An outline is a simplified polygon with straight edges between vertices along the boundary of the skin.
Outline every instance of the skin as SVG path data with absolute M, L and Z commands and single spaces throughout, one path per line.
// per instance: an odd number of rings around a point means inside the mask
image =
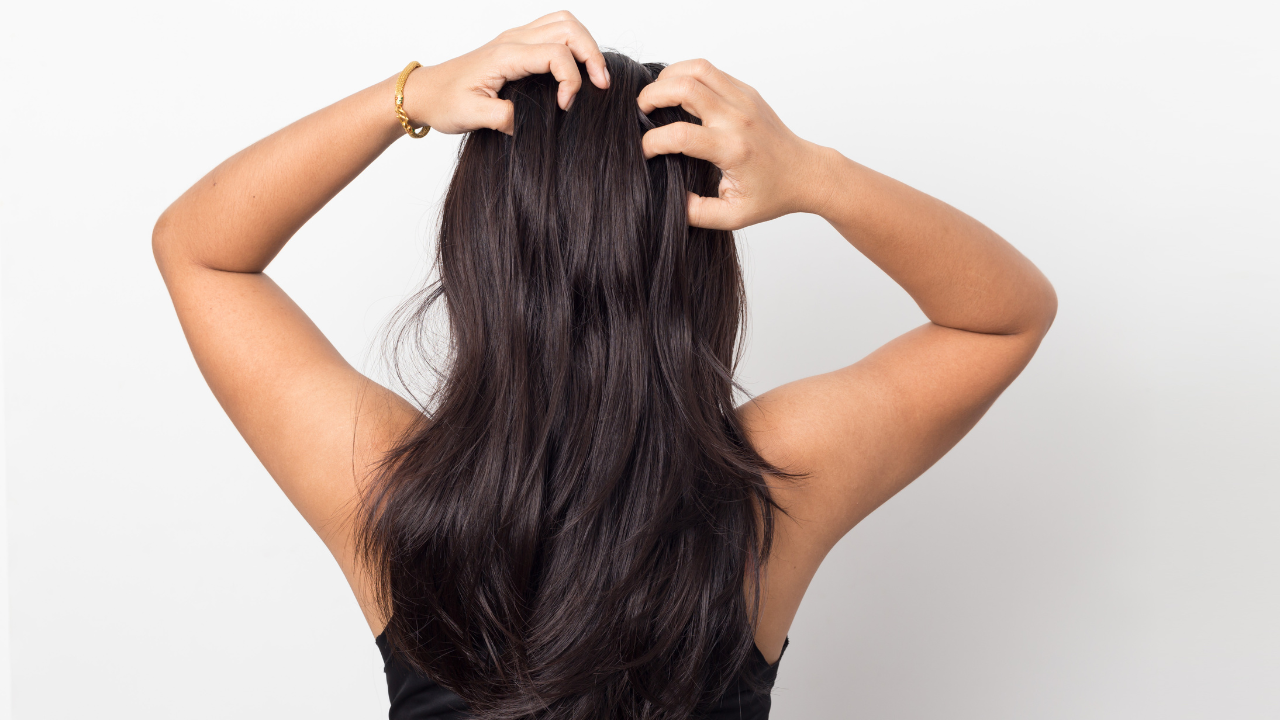
M 675 123 L 647 132 L 643 141 L 646 156 L 677 152 L 711 161 L 725 172 L 718 198 L 689 197 L 690 224 L 734 230 L 794 212 L 816 213 L 909 293 L 930 320 L 843 369 L 779 386 L 739 408 L 753 446 L 778 467 L 810 473 L 800 484 L 771 480 L 777 500 L 791 515 L 780 518 L 769 562 L 755 641 L 768 660 L 776 660 L 805 591 L 826 553 L 856 524 L 931 466 L 968 432 L 1032 357 L 1052 322 L 1057 302 L 1053 287 L 1031 262 L 987 227 L 954 208 L 792 133 L 754 89 L 701 59 L 672 64 L 638 96 L 640 110 L 681 105 L 704 124 Z M 393 113 L 394 75 L 294 123 L 229 158 L 190 188 L 161 215 L 153 234 L 154 254 L 198 366 L 224 410 L 277 483 L 336 557 L 375 636 L 384 626 L 352 544 L 353 508 L 374 464 L 419 412 L 401 397 L 363 376 L 347 363 L 300 308 L 263 271 L 295 231 L 404 133 Z M 569 12 L 558 12 L 505 32 L 472 53 L 412 72 L 404 94 L 410 120 L 448 134 L 486 127 L 512 133 L 512 105 L 496 96 L 505 81 L 549 71 L 560 83 L 559 105 L 567 109 L 584 81 L 608 87 L 604 59 L 587 30 Z M 588 77 L 582 79 L 574 62 L 584 63 Z

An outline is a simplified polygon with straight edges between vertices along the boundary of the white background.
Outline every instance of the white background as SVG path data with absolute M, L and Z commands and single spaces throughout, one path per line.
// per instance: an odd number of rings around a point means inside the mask
M 776 719 L 1280 718 L 1280 473 L 1277 469 L 1280 266 L 1277 22 L 1271 2 L 980 2 L 586 3 L 570 7 L 602 43 L 651 62 L 703 56 L 759 89 L 795 131 L 962 208 L 1008 238 L 1046 271 L 1060 295 L 1059 319 L 1037 358 L 973 433 L 931 471 L 852 532 L 824 564 L 795 622 L 774 697 Z M 385 687 L 376 648 L 336 565 L 242 442 L 198 375 L 149 252 L 150 227 L 169 202 L 226 156 L 297 118 L 399 71 L 409 59 L 439 63 L 556 7 L 525 3 L 249 2 L 6 3 L 0 23 L 0 230 L 3 234 L 3 366 L 11 704 L 14 718 L 385 718 Z M 432 221 L 459 138 L 432 134 L 424 141 L 402 140 L 300 232 L 269 270 L 352 361 L 377 375 L 366 354 L 384 316 L 423 277 Z M 741 375 L 753 391 L 847 364 L 924 319 L 905 295 L 815 216 L 791 216 L 742 232 L 752 303 L 751 347 Z

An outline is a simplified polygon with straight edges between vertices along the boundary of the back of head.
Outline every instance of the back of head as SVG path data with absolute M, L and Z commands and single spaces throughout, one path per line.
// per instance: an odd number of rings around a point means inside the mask
M 431 417 L 405 437 L 370 488 L 360 536 L 363 554 L 376 578 L 390 646 L 412 666 L 460 694 L 482 718 L 681 718 L 721 692 L 753 650 L 753 616 L 747 595 L 770 544 L 774 506 L 761 474 L 771 470 L 748 445 L 735 413 L 733 371 L 743 308 L 741 272 L 732 233 L 688 227 L 685 212 L 687 192 L 715 196 L 720 173 L 711 164 L 676 154 L 645 160 L 640 139 L 647 128 L 692 118 L 677 108 L 640 114 L 635 98 L 662 68 L 606 53 L 612 84 L 604 91 L 585 81 L 569 112 L 557 108 L 555 79 L 543 74 L 507 84 L 500 95 L 515 104 L 514 136 L 484 129 L 467 136 L 443 208 L 438 247 L 439 281 L 417 300 L 398 338 L 418 338 L 428 309 L 441 300 L 449 318 L 450 354 L 447 371 L 432 403 Z

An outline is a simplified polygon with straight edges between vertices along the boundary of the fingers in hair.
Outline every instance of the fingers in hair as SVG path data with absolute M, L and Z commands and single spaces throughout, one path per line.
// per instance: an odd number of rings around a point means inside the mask
M 508 68 L 505 74 L 506 79 L 512 80 L 529 75 L 550 73 L 559 83 L 557 100 L 560 107 L 567 110 L 576 94 L 581 87 L 582 81 L 574 56 L 566 45 L 557 43 L 540 43 L 538 44 L 511 44 L 506 46 Z
M 532 43 L 562 43 L 569 47 L 577 61 L 585 65 L 593 84 L 602 89 L 607 88 L 609 84 L 609 77 L 604 57 L 598 45 L 588 30 L 569 11 L 560 11 L 542 17 L 517 30 L 521 31 L 520 41 Z
M 668 80 L 683 77 L 693 78 L 723 97 L 731 98 L 741 93 L 742 89 L 734 79 L 707 60 L 700 58 L 673 63 L 662 70 L 657 80 L 660 83 L 664 78 Z
M 718 165 L 723 160 L 720 143 L 713 129 L 686 122 L 675 122 L 647 131 L 641 139 L 646 159 L 665 154 L 682 154 L 706 160 Z
M 724 106 L 723 99 L 710 88 L 692 75 L 677 75 L 665 77 L 661 75 L 656 81 L 644 87 L 639 94 L 637 101 L 643 113 L 650 114 L 655 108 L 680 106 L 695 117 L 706 120 Z

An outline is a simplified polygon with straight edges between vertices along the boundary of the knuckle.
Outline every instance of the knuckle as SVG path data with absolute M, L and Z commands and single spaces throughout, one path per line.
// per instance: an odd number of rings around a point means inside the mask
M 691 61 L 690 65 L 690 69 L 695 75 L 702 76 L 707 76 L 717 69 L 707 60 L 703 58 L 699 58 Z
M 557 64 L 566 65 L 573 62 L 573 57 L 572 52 L 565 44 L 553 43 L 545 46 L 551 57 L 552 62 Z
M 681 122 L 672 124 L 670 133 L 673 143 L 678 147 L 683 148 L 689 146 L 692 141 L 692 132 L 691 125 Z
M 553 36 L 562 40 L 572 37 L 574 33 L 574 28 L 572 24 L 563 20 L 551 23 L 547 26 L 552 32 Z

